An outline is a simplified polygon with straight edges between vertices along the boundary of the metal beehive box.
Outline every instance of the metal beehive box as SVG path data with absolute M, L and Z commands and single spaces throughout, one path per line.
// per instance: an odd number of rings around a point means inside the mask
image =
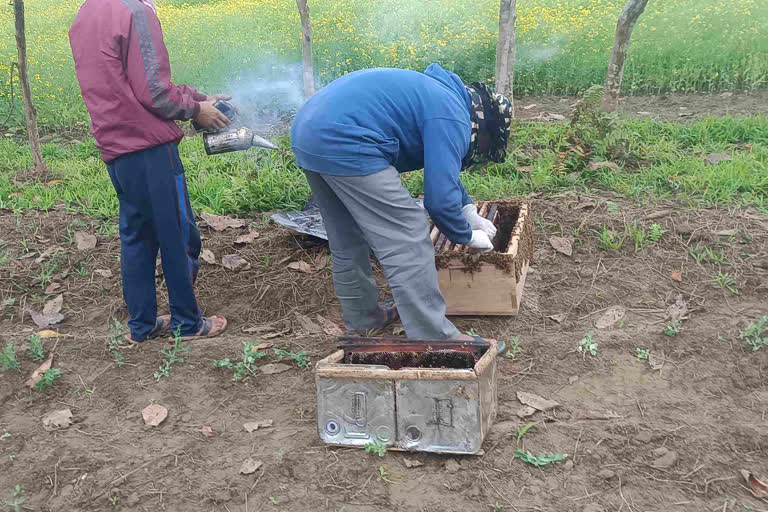
M 362 446 L 375 440 L 389 449 L 440 453 L 473 454 L 478 453 L 495 417 L 497 408 L 496 383 L 496 344 L 491 341 L 491 346 L 472 368 L 464 369 L 430 368 L 405 368 L 396 371 L 381 365 L 344 364 L 344 351 L 340 350 L 318 362 L 315 369 L 317 392 L 317 426 L 320 440 L 333 445 Z

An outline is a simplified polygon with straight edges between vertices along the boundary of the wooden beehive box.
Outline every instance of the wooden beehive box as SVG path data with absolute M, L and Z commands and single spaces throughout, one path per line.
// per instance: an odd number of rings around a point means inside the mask
M 433 224 L 430 235 L 435 247 L 436 261 L 440 289 L 446 299 L 446 315 L 517 315 L 520 306 L 526 276 L 534 250 L 534 226 L 530 203 L 525 200 L 502 200 L 478 203 L 479 214 L 493 221 L 498 230 L 494 241 L 495 251 L 475 255 L 468 247 L 450 243 Z

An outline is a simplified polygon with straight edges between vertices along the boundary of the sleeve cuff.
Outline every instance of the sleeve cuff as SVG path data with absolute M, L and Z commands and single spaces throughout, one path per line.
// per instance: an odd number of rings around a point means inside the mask
M 194 104 L 193 113 L 192 118 L 196 118 L 198 115 L 200 111 L 200 102 L 196 101 Z
M 195 92 L 193 95 L 193 99 L 197 102 L 201 102 L 206 101 L 208 100 L 208 96 L 199 92 Z

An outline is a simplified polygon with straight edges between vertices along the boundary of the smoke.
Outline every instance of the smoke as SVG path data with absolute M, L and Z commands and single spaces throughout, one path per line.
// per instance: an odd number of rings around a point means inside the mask
M 568 38 L 563 35 L 552 35 L 546 43 L 518 43 L 518 62 L 522 65 L 534 65 L 543 63 L 552 59 L 561 53 L 563 48 L 568 44 Z
M 237 105 L 240 111 L 239 117 L 241 121 L 252 129 L 259 132 L 271 132 L 287 123 L 290 116 L 294 114 L 303 103 L 302 65 L 298 64 L 273 61 L 261 63 L 249 73 L 238 77 L 231 82 L 227 91 L 233 97 L 232 101 Z

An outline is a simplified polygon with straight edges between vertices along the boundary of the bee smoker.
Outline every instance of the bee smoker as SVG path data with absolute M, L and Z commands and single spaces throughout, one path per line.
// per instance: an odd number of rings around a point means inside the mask
M 193 122 L 193 126 L 197 132 L 203 132 L 203 139 L 205 151 L 209 155 L 217 154 L 235 151 L 245 150 L 253 146 L 271 149 L 279 149 L 276 145 L 257 135 L 250 129 L 242 124 L 238 118 L 237 111 L 231 103 L 223 100 L 219 100 L 213 105 L 231 120 L 231 125 L 221 130 L 213 132 L 207 131 L 201 127 L 198 123 Z

